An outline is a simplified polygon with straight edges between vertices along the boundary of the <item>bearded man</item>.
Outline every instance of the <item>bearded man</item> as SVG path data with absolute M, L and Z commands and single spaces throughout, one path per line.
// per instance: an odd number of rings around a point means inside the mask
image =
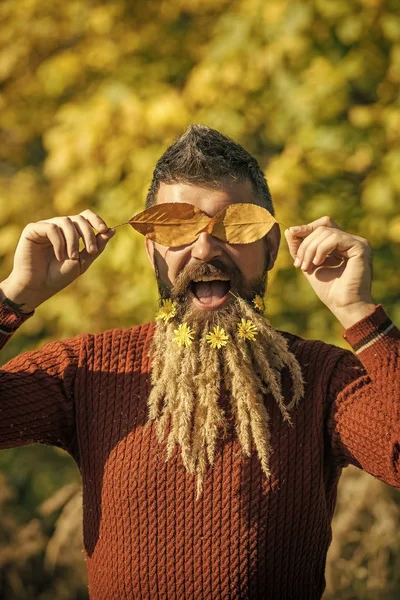
M 344 327 L 343 335 L 355 352 L 275 330 L 267 318 L 263 299 L 280 244 L 279 226 L 275 222 L 268 233 L 251 242 L 235 243 L 226 229 L 222 238 L 206 227 L 185 235 L 185 243 L 166 244 L 146 235 L 146 250 L 156 274 L 161 299 L 157 322 L 54 342 L 10 360 L 0 374 L 0 443 L 3 448 L 39 442 L 59 446 L 71 454 L 80 469 L 83 483 L 83 522 L 90 595 L 94 600 L 151 599 L 320 599 L 325 587 L 324 571 L 339 476 L 349 463 L 400 489 L 400 400 L 399 365 L 400 333 L 381 306 L 371 299 L 372 251 L 366 239 L 346 233 L 327 216 L 284 231 L 291 255 L 317 294 Z M 275 215 L 267 183 L 257 161 L 241 146 L 213 129 L 193 125 L 167 149 L 156 165 L 147 200 L 147 210 L 164 205 L 178 232 L 183 228 L 181 208 L 189 206 L 198 219 L 214 220 L 236 203 L 244 216 L 248 205 L 256 205 Z M 15 255 L 13 273 L 1 284 L 0 337 L 2 346 L 38 306 L 86 271 L 116 232 L 89 209 L 81 214 L 31 223 L 23 231 Z M 79 252 L 80 238 L 86 246 Z

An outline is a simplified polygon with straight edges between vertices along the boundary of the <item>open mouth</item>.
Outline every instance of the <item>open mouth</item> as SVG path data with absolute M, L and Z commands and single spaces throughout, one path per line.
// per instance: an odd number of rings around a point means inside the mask
M 231 287 L 229 278 L 221 276 L 203 276 L 193 280 L 190 285 L 190 291 L 192 292 L 194 301 L 199 308 L 211 310 L 218 308 L 225 303 Z

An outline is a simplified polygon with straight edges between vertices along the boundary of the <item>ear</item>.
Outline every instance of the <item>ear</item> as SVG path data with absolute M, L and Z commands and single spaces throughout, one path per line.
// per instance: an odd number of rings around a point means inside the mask
M 281 239 L 281 234 L 279 224 L 275 223 L 270 231 L 267 236 L 267 241 L 269 253 L 269 261 L 267 266 L 267 270 L 271 270 L 275 263 L 277 257 Z
M 147 256 L 152 266 L 155 272 L 154 254 L 155 249 L 154 244 L 154 242 L 147 237 L 145 237 L 145 247 Z

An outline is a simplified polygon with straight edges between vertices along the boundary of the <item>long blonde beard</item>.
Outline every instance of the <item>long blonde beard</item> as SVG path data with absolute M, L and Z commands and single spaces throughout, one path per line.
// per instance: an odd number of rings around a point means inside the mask
M 177 443 L 180 447 L 183 464 L 189 473 L 197 475 L 197 499 L 201 496 L 205 470 L 208 462 L 213 467 L 217 440 L 221 431 L 225 436 L 228 422 L 219 403 L 221 384 L 227 389 L 237 435 L 244 454 L 249 457 L 253 440 L 265 476 L 270 477 L 270 456 L 272 452 L 268 412 L 265 406 L 264 394 L 270 392 L 279 406 L 283 419 L 291 424 L 290 411 L 295 408 L 304 393 L 304 384 L 300 366 L 296 358 L 288 349 L 287 343 L 283 336 L 273 329 L 267 318 L 259 314 L 241 298 L 237 298 L 227 311 L 214 311 L 208 319 L 206 327 L 203 322 L 194 341 L 189 347 L 181 347 L 173 340 L 177 322 L 157 324 L 152 345 L 152 387 L 148 400 L 148 426 L 152 420 L 156 420 L 156 431 L 159 442 L 164 441 L 166 426 L 170 425 L 167 441 L 166 462 L 171 456 Z M 229 343 L 220 349 L 213 349 L 206 340 L 206 335 L 215 324 L 223 327 L 230 337 Z M 258 331 L 256 341 L 242 339 L 238 334 L 237 324 L 242 318 L 251 319 Z M 283 397 L 280 380 L 280 372 L 286 366 L 291 374 L 293 395 L 288 401 Z M 196 328 L 193 314 L 189 310 L 184 317 L 184 321 Z

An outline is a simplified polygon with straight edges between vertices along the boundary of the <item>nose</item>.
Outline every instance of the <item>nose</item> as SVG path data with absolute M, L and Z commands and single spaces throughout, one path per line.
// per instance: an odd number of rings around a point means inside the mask
M 192 257 L 196 259 L 200 260 L 204 262 L 209 262 L 213 259 L 222 256 L 222 250 L 221 245 L 218 239 L 206 232 L 202 232 L 194 243 L 192 249 Z

